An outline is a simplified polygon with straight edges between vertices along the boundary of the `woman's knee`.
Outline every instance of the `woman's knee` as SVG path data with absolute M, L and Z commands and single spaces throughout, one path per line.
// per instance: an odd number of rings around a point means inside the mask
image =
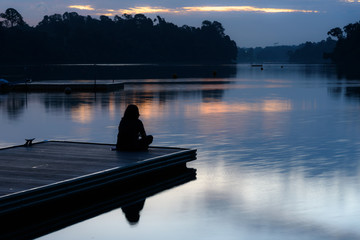
M 153 136 L 151 135 L 147 135 L 146 138 L 148 144 L 151 144 L 153 141 Z

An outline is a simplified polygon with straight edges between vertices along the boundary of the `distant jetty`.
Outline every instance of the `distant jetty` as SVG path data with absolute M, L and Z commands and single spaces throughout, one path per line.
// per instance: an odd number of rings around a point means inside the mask
M 76 92 L 101 92 L 114 91 L 119 90 L 124 88 L 124 82 L 105 83 L 101 82 L 102 83 L 91 82 L 93 83 L 87 82 L 35 82 L 26 82 L 24 83 L 17 83 L 9 86 L 9 91 L 22 92 L 63 92 L 67 93 Z

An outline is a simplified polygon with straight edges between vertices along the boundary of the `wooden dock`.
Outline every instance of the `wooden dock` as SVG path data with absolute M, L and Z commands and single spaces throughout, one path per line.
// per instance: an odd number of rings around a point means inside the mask
M 119 90 L 124 88 L 124 82 L 106 82 L 102 81 L 94 82 L 73 82 L 69 81 L 65 82 L 52 82 L 40 82 L 20 83 L 14 84 L 9 87 L 9 91 L 22 92 L 64 92 L 68 93 L 75 92 L 101 92 L 114 91 Z
M 51 230 L 80 220 L 91 213 L 106 210 L 111 206 L 119 207 L 119 204 L 128 204 L 138 198 L 143 198 L 154 193 L 178 184 L 194 179 L 195 174 L 186 167 L 186 163 L 196 159 L 196 149 L 152 147 L 146 152 L 120 152 L 110 150 L 115 145 L 59 141 L 45 141 L 26 146 L 17 146 L 0 149 L 0 219 L 7 221 L 6 228 L 1 228 L 0 239 L 11 237 L 21 238 L 25 239 L 40 235 Z M 115 204 L 108 203 L 116 199 Z

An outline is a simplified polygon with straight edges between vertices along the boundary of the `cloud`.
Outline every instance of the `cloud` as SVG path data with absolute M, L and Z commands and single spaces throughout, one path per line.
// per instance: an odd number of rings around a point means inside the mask
M 285 8 L 262 8 L 250 6 L 198 6 L 188 7 L 168 8 L 160 7 L 144 6 L 140 6 L 132 7 L 125 9 L 117 9 L 119 10 L 111 9 L 95 9 L 90 5 L 73 5 L 67 7 L 74 8 L 82 10 L 96 11 L 95 15 L 105 15 L 112 16 L 118 14 L 144 14 L 166 13 L 181 14 L 201 12 L 246 12 L 269 13 L 318 13 L 318 11 L 314 10 L 287 9 Z M 352 0 L 345 0 L 348 1 L 354 1 Z
M 148 13 L 177 13 L 181 12 L 175 9 L 159 7 L 142 6 L 140 7 L 136 7 L 125 9 L 117 9 L 119 10 L 108 9 L 107 11 L 111 12 L 115 14 L 138 14 L 143 13 L 141 14 Z
M 283 13 L 296 12 L 311 13 L 315 13 L 319 11 L 311 10 L 302 10 L 292 9 L 272 8 L 261 8 L 250 6 L 201 6 L 199 7 L 186 7 L 182 8 L 186 11 L 191 12 L 256 12 L 277 13 Z
M 90 5 L 71 5 L 67 7 L 70 8 L 82 10 L 86 10 L 93 11 L 96 10 Z

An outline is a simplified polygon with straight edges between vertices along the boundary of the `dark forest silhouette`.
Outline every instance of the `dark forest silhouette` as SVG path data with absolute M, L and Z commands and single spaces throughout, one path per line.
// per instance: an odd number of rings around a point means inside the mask
M 98 19 L 87 16 L 82 16 L 73 11 L 44 17 L 34 28 L 29 26 L 15 9 L 10 8 L 0 15 L 0 50 L 1 54 L 0 63 L 5 64 L 72 63 L 218 63 L 243 62 L 278 62 L 301 63 L 335 63 L 344 72 L 353 72 L 353 75 L 360 75 L 355 66 L 359 65 L 360 45 L 360 22 L 346 25 L 343 29 L 338 27 L 332 29 L 328 32 L 329 38 L 318 43 L 308 42 L 295 46 L 277 46 L 261 48 L 237 48 L 236 43 L 226 34 L 222 24 L 216 21 L 203 21 L 202 26 L 197 28 L 185 25 L 181 27 L 169 22 L 159 16 L 155 19 L 151 19 L 142 14 L 117 16 L 112 19 L 106 16 L 102 16 Z
M 30 27 L 23 19 L 20 13 L 10 8 L 0 15 L 0 50 L 1 54 L 0 63 L 10 64 L 15 63 L 19 64 L 34 63 L 154 63 L 170 62 L 177 63 L 226 63 L 235 62 L 237 55 L 237 47 L 235 42 L 226 34 L 222 24 L 216 21 L 203 21 L 201 27 L 197 28 L 185 25 L 180 27 L 172 23 L 166 22 L 164 18 L 158 17 L 153 20 L 142 14 L 117 16 L 112 19 L 106 16 L 102 16 L 98 19 L 87 16 L 82 16 L 74 12 L 67 12 L 63 14 L 56 14 L 49 16 L 44 16 L 43 20 L 34 27 Z
M 327 34 L 337 39 L 337 43 L 334 51 L 327 56 L 332 59 L 333 62 L 337 64 L 340 74 L 343 74 L 350 78 L 356 78 L 360 77 L 360 67 L 359 69 L 360 61 L 360 21 L 358 22 L 349 24 L 343 27 L 343 29 L 338 27 L 331 29 Z

